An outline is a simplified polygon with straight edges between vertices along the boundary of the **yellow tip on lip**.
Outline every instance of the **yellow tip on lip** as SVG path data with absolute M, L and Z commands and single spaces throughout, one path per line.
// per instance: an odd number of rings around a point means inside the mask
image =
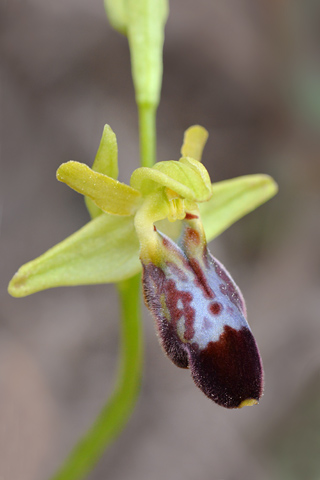
M 241 402 L 239 406 L 237 407 L 240 408 L 241 408 L 245 406 L 250 406 L 258 404 L 258 401 L 254 399 L 250 398 L 248 399 L 247 399 Z

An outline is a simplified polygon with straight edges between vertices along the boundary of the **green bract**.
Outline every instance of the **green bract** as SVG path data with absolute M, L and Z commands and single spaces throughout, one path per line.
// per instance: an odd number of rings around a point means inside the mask
M 131 178 L 131 187 L 116 180 L 118 173 L 117 146 L 115 135 L 109 126 L 105 126 L 99 148 L 92 169 L 86 165 L 72 161 L 62 164 L 57 171 L 57 178 L 86 197 L 86 204 L 93 219 L 75 233 L 36 259 L 22 266 L 14 276 L 9 285 L 9 294 L 20 297 L 48 288 L 60 286 L 117 282 L 131 277 L 140 271 L 139 251 L 152 249 L 152 227 L 154 222 L 167 219 L 172 222 L 183 219 L 187 211 L 193 211 L 199 207 L 204 228 L 208 242 L 220 234 L 233 223 L 272 197 L 278 189 L 272 178 L 266 175 L 250 175 L 212 184 L 207 171 L 200 161 L 203 148 L 207 138 L 206 130 L 198 126 L 190 127 L 186 132 L 181 152 L 183 156 L 179 161 L 169 161 L 156 163 L 153 168 L 142 167 L 134 171 Z

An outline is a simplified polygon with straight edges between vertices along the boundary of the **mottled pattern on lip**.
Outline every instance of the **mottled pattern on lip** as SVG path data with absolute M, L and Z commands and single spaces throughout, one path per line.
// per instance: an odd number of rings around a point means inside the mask
M 245 305 L 240 291 L 228 272 L 210 253 L 205 244 L 200 243 L 200 235 L 195 235 L 189 227 L 184 235 L 181 249 L 170 239 L 159 233 L 159 242 L 161 246 L 163 259 L 156 265 L 150 262 L 143 265 L 143 280 L 145 300 L 155 319 L 160 342 L 167 355 L 180 368 L 190 368 L 194 381 L 206 395 L 220 405 L 230 408 L 253 403 L 261 398 L 263 387 L 263 374 L 261 361 L 257 346 L 246 319 Z M 187 256 L 201 252 L 197 258 Z
M 219 302 L 216 302 L 209 304 L 209 311 L 214 315 L 218 315 L 223 311 L 223 307 Z

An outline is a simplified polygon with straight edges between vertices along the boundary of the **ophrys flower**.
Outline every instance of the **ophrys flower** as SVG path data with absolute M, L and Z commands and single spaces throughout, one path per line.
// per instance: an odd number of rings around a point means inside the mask
M 208 251 L 205 234 L 211 239 L 235 221 L 275 194 L 277 185 L 267 175 L 251 175 L 211 185 L 209 174 L 200 161 L 207 134 L 203 127 L 195 126 L 187 130 L 181 152 L 182 156 L 179 161 L 158 162 L 153 168 L 142 167 L 133 172 L 130 186 L 115 180 L 118 174 L 116 138 L 110 127 L 106 126 L 93 168 L 73 161 L 61 165 L 57 173 L 57 178 L 85 196 L 88 209 L 94 219 L 73 235 L 37 259 L 21 267 L 10 283 L 9 292 L 18 297 L 52 286 L 115 282 L 135 275 L 143 267 L 143 285 L 146 304 L 155 319 L 161 344 L 169 357 L 179 367 L 190 368 L 193 379 L 203 392 L 219 404 L 230 408 L 257 403 L 262 393 L 263 376 L 259 353 L 246 319 L 245 305 L 240 291 L 227 271 Z M 170 225 L 177 227 L 173 235 Z

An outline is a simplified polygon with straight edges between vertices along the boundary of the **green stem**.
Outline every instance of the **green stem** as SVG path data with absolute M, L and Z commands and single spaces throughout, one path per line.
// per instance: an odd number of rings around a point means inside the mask
M 140 145 L 141 165 L 144 167 L 151 167 L 156 161 L 156 112 L 157 108 L 155 105 L 143 103 L 144 104 L 138 104 L 139 124 Z
M 93 425 L 75 447 L 59 471 L 50 480 L 79 480 L 85 477 L 92 469 L 107 447 L 122 430 L 131 414 L 139 392 L 142 368 L 142 330 L 140 300 L 140 274 L 117 284 L 120 298 L 122 324 L 120 344 L 120 362 L 116 388 L 97 418 Z

